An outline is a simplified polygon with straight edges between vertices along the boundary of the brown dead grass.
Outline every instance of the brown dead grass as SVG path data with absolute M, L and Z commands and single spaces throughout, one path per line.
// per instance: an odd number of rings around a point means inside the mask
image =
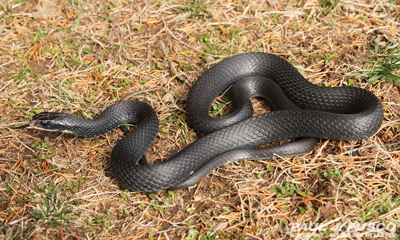
M 367 54 L 367 43 L 374 45 L 376 37 L 380 36 L 382 45 L 399 42 L 399 1 L 340 1 L 336 7 L 325 15 L 317 1 L 208 1 L 192 6 L 193 1 L 135 1 L 119 0 L 108 2 L 100 1 L 21 1 L 11 0 L 0 3 L 0 101 L 0 109 L 2 128 L 0 138 L 0 219 L 3 227 L 0 231 L 0 238 L 10 237 L 10 232 L 17 236 L 21 231 L 31 239 L 196 239 L 190 235 L 195 228 L 201 237 L 211 233 L 224 239 L 259 239 L 296 238 L 311 238 L 307 231 L 290 231 L 293 223 L 322 224 L 328 228 L 352 222 L 395 223 L 398 235 L 399 214 L 400 102 L 399 90 L 392 83 L 382 82 L 372 85 L 361 79 L 349 79 L 345 74 L 359 71 Z M 157 87 L 162 89 L 144 94 L 137 98 L 151 104 L 158 113 L 161 124 L 158 138 L 145 155 L 153 164 L 167 159 L 198 138 L 186 121 L 185 102 L 190 87 L 204 71 L 223 57 L 250 51 L 261 51 L 276 54 L 290 61 L 314 84 L 338 87 L 352 84 L 373 91 L 385 105 L 385 119 L 380 131 L 368 140 L 349 142 L 322 140 L 312 153 L 298 157 L 228 164 L 208 175 L 196 187 L 171 193 L 164 191 L 153 194 L 127 193 L 120 189 L 108 166 L 112 148 L 123 134 L 119 129 L 93 139 L 85 139 L 69 135 L 31 130 L 11 130 L 5 125 L 23 122 L 39 110 L 64 111 L 87 117 L 96 115 L 131 92 Z M 51 227 L 45 218 L 36 218 L 30 213 L 43 207 L 43 193 L 35 185 L 58 189 L 57 199 L 67 201 L 68 216 L 77 216 L 72 222 L 61 221 L 65 226 Z M 267 190 L 284 186 L 284 182 L 297 186 L 302 192 L 281 196 Z M 160 46 L 160 41 L 164 42 L 166 51 L 178 72 L 172 70 Z M 337 237 L 357 238 L 351 230 Z M 264 108 L 262 101 L 254 100 L 257 112 Z M 332 54 L 336 55 L 329 62 L 325 59 Z M 337 173 L 330 178 L 323 174 Z M 216 103 L 225 102 L 219 98 Z

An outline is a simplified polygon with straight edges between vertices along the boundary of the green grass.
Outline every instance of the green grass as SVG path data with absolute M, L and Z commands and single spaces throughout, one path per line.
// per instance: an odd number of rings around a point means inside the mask
M 377 201 L 376 200 L 373 204 L 369 204 L 365 201 L 359 202 L 357 203 L 359 204 L 361 209 L 358 214 L 359 218 L 361 219 L 363 223 L 371 221 L 382 215 L 394 210 L 400 203 L 400 195 L 396 196 L 392 196 L 389 194 L 383 194 L 381 198 Z
M 185 240 L 190 240 L 194 239 L 203 240 L 210 240 L 219 239 L 219 237 L 218 232 L 213 232 L 209 231 L 205 233 L 201 233 L 197 230 L 196 229 L 193 229 L 189 230 L 188 234 L 185 238 Z
M 318 6 L 322 7 L 323 9 L 323 13 L 326 15 L 334 9 L 335 9 L 339 2 L 339 0 L 324 0 L 320 1 L 320 2 Z
M 208 54 L 217 55 L 228 55 L 235 54 L 240 52 L 238 48 L 241 41 L 241 33 L 242 29 L 240 27 L 218 26 L 207 26 L 207 32 L 197 36 L 194 34 L 189 35 L 188 42 L 192 42 L 197 38 L 203 45 L 202 51 Z M 202 55 L 201 57 L 206 59 L 207 55 Z M 189 68 L 190 71 L 194 68 Z
M 393 83 L 400 87 L 400 78 L 399 74 L 400 68 L 400 44 L 395 47 L 389 43 L 383 50 L 379 45 L 379 39 L 374 48 L 370 50 L 370 46 L 368 44 L 368 51 L 369 59 L 365 63 L 360 73 L 355 73 L 349 74 L 346 76 L 362 77 L 367 78 L 368 82 L 374 84 L 380 81 L 385 81 Z
M 62 184 L 46 185 L 44 183 L 40 186 L 35 185 L 35 192 L 31 194 L 33 194 L 34 202 L 36 202 L 36 207 L 31 214 L 37 221 L 36 225 L 48 224 L 54 228 L 60 225 L 66 230 L 69 231 L 69 228 L 64 224 L 67 222 L 71 222 L 79 217 L 75 216 L 70 209 L 72 203 L 71 199 L 64 199 L 60 197 L 61 193 L 63 192 L 63 188 Z
M 30 229 L 24 229 L 24 227 L 20 227 L 18 230 L 18 226 L 11 226 L 5 225 L 4 227 L 3 225 L 4 233 L 4 240 L 16 240 L 25 239 L 29 238 L 35 229 L 36 228 Z
M 277 196 L 275 197 L 279 198 L 296 195 L 296 193 L 303 194 L 307 194 L 307 193 L 309 189 L 308 189 L 303 192 L 303 189 L 297 184 L 289 184 L 289 183 L 285 181 L 282 187 L 276 187 L 268 190 L 268 191 L 273 193 L 277 193 Z
M 41 74 L 38 70 L 34 68 L 31 68 L 24 66 L 20 68 L 17 73 L 11 76 L 11 78 L 15 80 L 17 83 L 26 82 L 30 82 L 32 79 L 33 81 L 34 82 L 38 82 L 40 78 L 43 74 Z
M 205 1 L 197 0 L 189 0 L 184 2 L 185 7 L 180 7 L 179 10 L 180 10 L 179 13 L 188 12 L 190 13 L 189 18 L 200 18 L 198 19 L 205 18 L 212 18 L 212 14 L 210 14 L 207 10 L 208 7 L 210 7 L 203 2 Z
M 0 234 L 2 231 L 5 240 L 24 239 L 29 238 L 39 225 L 47 224 L 54 228 L 61 225 L 65 230 L 69 231 L 69 228 L 64 224 L 70 222 L 80 217 L 74 215 L 70 208 L 72 204 L 78 203 L 71 201 L 72 197 L 69 199 L 64 199 L 60 196 L 65 190 L 65 186 L 62 184 L 46 184 L 44 181 L 41 186 L 35 185 L 35 190 L 25 199 L 20 200 L 24 202 L 29 201 L 33 207 L 33 211 L 29 213 L 35 218 L 34 225 L 23 225 L 19 226 L 9 225 L 4 225 L 0 230 Z
M 187 40 L 188 42 L 192 42 L 197 39 L 203 45 L 202 50 L 205 54 L 203 54 L 199 57 L 203 58 L 207 58 L 207 54 L 215 55 L 230 55 L 240 53 L 239 47 L 242 40 L 241 31 L 242 33 L 242 27 L 233 27 L 228 25 L 218 26 L 212 26 L 210 25 L 206 27 L 207 31 L 197 35 L 195 34 L 190 34 Z M 190 65 L 188 70 L 195 70 Z

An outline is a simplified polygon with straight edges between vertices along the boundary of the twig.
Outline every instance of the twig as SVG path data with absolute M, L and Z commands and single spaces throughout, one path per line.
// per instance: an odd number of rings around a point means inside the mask
M 271 11 L 267 12 L 262 13 L 266 15 L 269 14 L 280 14 L 295 15 L 299 15 L 301 16 L 305 14 L 305 12 L 289 11 Z
M 130 98 L 136 95 L 147 92 L 154 91 L 160 89 L 160 87 L 158 87 L 154 88 L 148 89 L 137 91 L 126 96 L 121 99 L 120 101 L 125 101 Z
M 146 1 L 145 5 L 139 13 L 132 19 L 131 24 L 135 24 L 134 23 L 138 18 L 147 8 L 147 3 Z
M 172 70 L 175 75 L 178 75 L 178 73 L 174 65 L 167 52 L 165 48 L 165 45 L 163 41 L 160 41 L 159 43 L 161 47 L 161 49 L 164 55 L 168 61 L 171 66 Z
M 174 65 L 174 64 L 170 58 L 165 48 L 165 45 L 163 41 L 160 41 L 159 43 L 161 47 L 161 49 L 164 55 L 168 61 L 172 69 L 173 73 L 177 79 L 188 85 L 190 87 L 192 87 L 192 84 L 189 83 L 187 79 L 183 77 L 179 77 L 179 75 Z
M 145 61 L 146 63 L 149 62 L 150 56 L 150 45 L 148 42 L 147 47 L 146 60 Z
M 120 16 L 120 11 L 117 16 L 112 25 L 111 34 L 110 32 L 109 43 L 110 43 L 112 48 L 111 53 L 111 55 L 113 55 L 114 49 L 114 44 L 113 42 L 115 26 L 117 23 L 119 26 Z M 118 36 L 118 41 L 120 40 Z
M 166 25 L 165 21 L 164 20 L 163 18 L 164 23 L 165 27 L 165 28 L 168 32 L 175 40 L 189 48 L 202 54 L 209 56 L 223 58 L 228 58 L 232 56 L 234 55 L 217 55 L 209 54 L 194 48 L 188 44 L 184 42 L 183 42 L 174 35 Z
M 78 239 L 82 239 L 84 240 L 87 238 L 80 237 L 80 236 L 69 233 L 63 232 L 57 232 L 60 234 L 68 235 Z
M 72 165 L 70 165 L 66 166 L 59 167 L 52 169 L 43 171 L 30 177 L 25 178 L 19 181 L 19 184 L 21 184 L 29 180 L 44 174 L 54 171 L 61 169 L 70 167 Z

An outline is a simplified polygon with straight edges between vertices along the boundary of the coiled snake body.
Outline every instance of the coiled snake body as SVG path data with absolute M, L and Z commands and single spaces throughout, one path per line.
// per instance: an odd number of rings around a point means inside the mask
M 157 115 L 148 104 L 138 101 L 122 101 L 111 106 L 94 119 L 88 121 L 66 113 L 41 113 L 30 118 L 30 127 L 47 130 L 65 131 L 82 136 L 96 136 L 107 132 L 125 123 L 137 124 L 136 128 L 124 136 L 115 146 L 112 153 L 112 169 L 117 179 L 128 189 L 134 191 L 152 192 L 163 189 L 177 189 L 189 186 L 199 180 L 211 170 L 226 163 L 243 159 L 253 160 L 270 158 L 274 153 L 284 156 L 296 155 L 311 151 L 316 142 L 315 138 L 322 138 L 348 140 L 358 140 L 370 137 L 379 129 L 383 119 L 383 108 L 376 96 L 366 90 L 352 87 L 328 88 L 316 86 L 308 82 L 290 63 L 275 55 L 263 53 L 245 53 L 228 58 L 213 66 L 200 77 L 190 90 L 187 101 L 188 118 L 195 128 L 206 135 L 185 148 L 169 160 L 153 165 L 140 165 L 136 164 L 156 138 L 159 126 Z M 208 115 L 210 104 L 219 94 L 233 83 L 232 93 L 235 111 L 227 117 L 215 118 Z M 258 96 L 267 98 L 273 103 L 273 107 L 281 110 L 263 114 L 252 117 L 252 109 L 249 97 Z M 260 145 L 291 138 L 307 138 L 292 144 L 263 149 L 257 149 Z

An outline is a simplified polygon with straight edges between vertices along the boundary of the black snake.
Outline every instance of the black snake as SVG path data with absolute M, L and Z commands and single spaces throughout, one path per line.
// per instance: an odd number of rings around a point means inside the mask
M 114 147 L 111 158 L 113 171 L 117 179 L 128 189 L 134 191 L 152 192 L 164 189 L 177 189 L 186 187 L 195 183 L 212 170 L 226 163 L 244 159 L 251 160 L 271 158 L 275 154 L 286 156 L 298 155 L 310 151 L 316 143 L 316 138 L 322 138 L 348 140 L 358 140 L 368 138 L 378 131 L 383 119 L 383 110 L 380 102 L 376 96 L 367 90 L 351 87 L 338 87 L 332 88 L 316 86 L 307 81 L 290 63 L 275 55 L 263 53 L 244 53 L 225 59 L 208 70 L 198 79 L 189 92 L 186 109 L 190 123 L 205 136 L 192 143 L 170 159 L 154 165 L 138 165 L 137 163 L 156 138 L 159 127 L 157 115 L 150 105 L 140 101 L 122 101 L 109 107 L 96 118 L 87 120 L 65 113 L 43 112 L 32 117 L 27 126 L 38 129 L 67 132 L 81 136 L 98 136 L 126 123 L 138 124 L 136 128 L 124 136 Z M 215 98 L 232 84 L 231 95 L 235 110 L 228 117 L 216 118 L 209 116 L 209 107 Z M 252 108 L 249 97 L 260 96 L 271 101 L 274 108 L 279 110 L 252 117 Z M 305 138 L 297 142 L 263 149 L 257 147 L 265 144 L 292 138 Z

